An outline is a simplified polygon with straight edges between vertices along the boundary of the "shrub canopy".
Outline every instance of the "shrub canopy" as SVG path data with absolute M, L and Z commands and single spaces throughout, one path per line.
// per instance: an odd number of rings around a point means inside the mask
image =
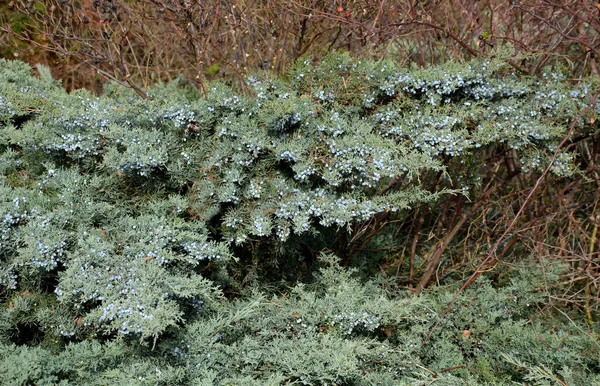
M 110 85 L 101 98 L 80 90 L 68 94 L 40 68 L 41 78 L 33 78 L 31 68 L 19 62 L 0 61 L 0 285 L 3 303 L 1 332 L 3 384 L 103 383 L 115 376 L 123 384 L 281 384 L 395 384 L 433 377 L 451 383 L 460 377 L 470 384 L 533 380 L 584 379 L 591 384 L 598 357 L 597 344 L 571 324 L 560 325 L 560 330 L 537 332 L 524 322 L 534 317 L 534 307 L 545 300 L 536 290 L 540 278 L 523 272 L 501 289 L 486 283 L 463 295 L 433 337 L 426 338 L 449 299 L 443 291 L 426 298 L 387 293 L 373 282 L 360 283 L 329 254 L 310 262 L 322 250 L 335 250 L 344 260 L 348 253 L 338 239 L 355 237 L 355 226 L 381 216 L 403 217 L 413 206 L 428 205 L 449 194 L 476 194 L 487 166 L 484 153 L 501 144 L 517 155 L 520 168 L 526 171 L 542 171 L 558 150 L 550 171 L 561 178 L 579 171 L 575 154 L 556 147 L 591 98 L 592 80 L 572 85 L 556 74 L 534 80 L 513 74 L 500 59 L 457 64 L 410 72 L 390 62 L 361 62 L 336 54 L 313 66 L 309 60 L 299 62 L 283 80 L 258 75 L 247 80 L 254 96 L 240 97 L 224 84 L 213 84 L 205 98 L 181 86 L 184 81 L 153 87 L 144 101 L 130 90 Z M 267 295 L 266 284 L 293 285 L 308 262 L 324 268 L 308 289 L 300 285 L 285 295 Z M 247 265 L 259 266 L 262 273 L 276 272 L 278 277 L 242 275 Z M 587 118 L 574 125 L 579 134 L 593 130 Z M 432 179 L 441 177 L 452 182 L 430 190 Z M 239 290 L 245 293 L 236 302 L 224 298 Z M 557 275 L 561 267 L 550 267 L 546 275 Z

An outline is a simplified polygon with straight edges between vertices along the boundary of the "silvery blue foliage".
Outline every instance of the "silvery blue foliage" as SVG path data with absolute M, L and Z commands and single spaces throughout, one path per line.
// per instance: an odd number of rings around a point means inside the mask
M 185 299 L 201 305 L 203 301 L 195 299 L 210 294 L 210 284 L 207 280 L 192 272 L 185 275 L 174 275 L 164 266 L 172 260 L 179 259 L 193 261 L 200 256 L 204 259 L 219 258 L 214 254 L 201 256 L 202 252 L 189 247 L 193 244 L 183 243 L 185 252 L 190 257 L 178 256 L 165 247 L 172 242 L 174 246 L 180 244 L 171 230 L 162 228 L 134 243 L 130 240 L 122 251 L 118 251 L 119 246 L 107 241 L 103 235 L 89 235 L 79 243 L 55 291 L 58 300 L 81 310 L 88 309 L 84 322 L 105 331 L 115 331 L 119 334 L 145 337 L 156 336 L 169 327 L 181 320 L 182 314 L 180 307 Z M 127 224 L 141 224 L 130 219 L 123 221 Z M 90 303 L 97 305 L 89 308 Z M 208 244 L 204 249 L 211 249 Z
M 469 194 L 469 186 L 482 182 L 480 174 L 470 172 L 482 164 L 481 151 L 499 146 L 515 152 L 523 172 L 544 170 L 566 130 L 567 125 L 589 101 L 592 87 L 584 82 L 574 87 L 554 75 L 535 80 L 512 74 L 501 60 L 481 61 L 409 72 L 386 60 L 379 63 L 355 61 L 340 55 L 326 57 L 317 65 L 302 60 L 290 71 L 287 82 L 260 75 L 247 79 L 251 94 L 243 97 L 219 82 L 209 86 L 207 96 L 179 93 L 177 83 L 151 88 L 148 101 L 141 100 L 132 91 L 109 85 L 101 98 L 81 90 L 68 94 L 51 81 L 34 79 L 28 66 L 14 62 L 0 61 L 0 258 L 0 286 L 14 290 L 27 281 L 55 280 L 55 299 L 84 319 L 78 326 L 60 322 L 62 336 L 77 336 L 86 328 L 114 334 L 156 337 L 182 322 L 184 308 L 204 309 L 218 294 L 201 272 L 208 266 L 222 267 L 235 258 L 234 251 L 252 246 L 254 253 L 268 255 L 295 237 L 328 231 L 345 232 L 377 215 L 399 214 L 413 206 L 434 201 L 449 190 L 431 191 L 424 180 L 436 174 L 454 179 L 458 187 L 452 192 Z M 331 318 L 348 330 L 377 328 L 378 316 L 365 311 L 353 314 L 340 311 Z M 558 155 L 549 169 L 560 177 L 577 172 L 576 157 L 565 151 Z M 457 160 L 470 167 L 457 171 L 447 169 L 448 160 Z
M 514 74 L 498 59 L 407 71 L 388 61 L 362 62 L 339 55 L 326 57 L 316 66 L 309 60 L 299 62 L 284 81 L 260 75 L 248 79 L 249 95 L 241 96 L 222 83 L 209 84 L 207 96 L 179 90 L 177 83 L 150 88 L 146 102 L 130 90 L 111 85 L 100 98 L 81 90 L 68 94 L 53 81 L 36 79 L 25 64 L 0 60 L 0 291 L 4 306 L 0 311 L 0 369 L 0 384 L 111 383 L 117 378 L 124 384 L 293 384 L 413 384 L 423 381 L 476 384 L 496 376 L 504 382 L 523 380 L 523 365 L 513 371 L 499 357 L 498 346 L 520 361 L 546 366 L 566 379 L 571 367 L 580 378 L 597 365 L 597 346 L 573 323 L 533 330 L 528 327 L 539 319 L 538 308 L 548 298 L 536 289 L 542 285 L 519 269 L 520 281 L 496 290 L 487 284 L 462 292 L 432 339 L 436 351 L 420 346 L 450 299 L 445 291 L 417 297 L 390 297 L 379 283 L 358 281 L 330 255 L 322 255 L 315 265 L 324 265 L 309 286 L 297 285 L 290 291 L 284 274 L 301 266 L 302 249 L 334 248 L 380 219 L 404 219 L 409 208 L 430 204 L 447 193 L 471 195 L 484 178 L 489 154 L 510 154 L 525 174 L 548 168 L 561 179 L 578 172 L 577 155 L 567 148 L 552 157 L 575 117 L 590 102 L 593 81 L 574 86 L 553 73 L 536 80 Z M 286 292 L 266 298 L 257 292 L 245 297 L 260 270 L 274 269 Z M 593 116 L 586 116 L 575 127 L 578 135 L 596 131 Z M 558 267 L 545 269 L 543 280 L 560 280 Z M 437 177 L 453 191 L 431 188 Z M 473 326 L 473 339 L 460 337 L 467 325 Z M 135 343 L 154 339 L 154 352 Z M 224 301 L 219 285 L 238 300 Z M 29 333 L 44 344 L 19 340 Z M 591 375 L 581 384 L 595 384 L 597 376 Z
M 4 98 L 0 97 L 0 119 L 5 121 L 9 121 L 10 119 L 16 115 L 16 111 Z

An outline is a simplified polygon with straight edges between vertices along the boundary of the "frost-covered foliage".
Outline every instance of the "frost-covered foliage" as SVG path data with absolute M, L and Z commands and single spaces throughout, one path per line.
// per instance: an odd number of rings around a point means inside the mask
M 330 56 L 316 66 L 301 61 L 284 80 L 254 77 L 247 80 L 252 96 L 240 97 L 224 84 L 214 84 L 203 98 L 174 84 L 152 88 L 146 102 L 130 91 L 111 85 L 100 98 L 81 90 L 68 95 L 53 81 L 36 79 L 25 64 L 0 61 L 0 272 L 2 367 L 14 362 L 28 371 L 0 372 L 6 384 L 51 384 L 92 377 L 99 385 L 116 376 L 125 384 L 189 384 L 257 384 L 294 382 L 301 384 L 363 384 L 405 382 L 432 375 L 422 365 L 452 381 L 455 375 L 479 381 L 501 374 L 513 374 L 514 367 L 491 362 L 504 360 L 488 346 L 470 346 L 468 356 L 447 336 L 434 337 L 444 349 L 426 354 L 420 345 L 441 310 L 434 300 L 389 298 L 370 285 L 364 287 L 339 268 L 323 271 L 321 290 L 298 287 L 288 296 L 267 301 L 255 294 L 234 304 L 224 300 L 223 289 L 235 295 L 249 283 L 262 285 L 274 278 L 253 277 L 250 266 L 280 271 L 279 280 L 290 280 L 320 248 L 340 249 L 337 240 L 348 236 L 355 225 L 385 214 L 400 215 L 413 206 L 430 203 L 442 195 L 464 191 L 482 177 L 470 166 L 456 174 L 445 166 L 450 158 L 468 165 L 482 164 L 481 151 L 501 143 L 515 152 L 524 171 L 544 169 L 572 120 L 590 100 L 590 84 L 571 85 L 559 78 L 527 79 L 513 74 L 498 61 L 470 63 L 409 72 L 392 64 L 353 61 L 344 56 Z M 553 371 L 586 371 L 588 364 L 568 357 L 537 361 L 515 348 L 502 363 L 542 363 Z M 565 151 L 555 158 L 551 171 L 561 177 L 577 171 L 576 157 Z M 439 174 L 461 182 L 455 190 L 430 190 L 429 176 Z M 501 326 L 520 334 L 531 313 L 524 312 L 515 324 Z M 488 309 L 500 319 L 485 322 L 490 330 L 501 325 L 504 310 Z M 466 359 L 478 349 L 486 351 L 485 362 Z M 569 352 L 584 345 L 578 341 L 568 346 Z M 463 318 L 454 328 L 468 329 Z M 58 349 L 60 357 L 46 360 Z M 492 298 L 495 290 L 485 287 Z

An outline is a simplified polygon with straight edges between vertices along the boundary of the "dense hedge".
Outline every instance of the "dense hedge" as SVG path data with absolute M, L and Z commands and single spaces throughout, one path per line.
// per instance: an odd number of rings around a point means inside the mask
M 561 265 L 546 266 L 543 277 L 532 268 L 516 272 L 504 283 L 482 282 L 461 295 L 448 316 L 432 331 L 451 296 L 442 288 L 418 297 L 395 291 L 385 276 L 361 282 L 331 254 L 319 253 L 335 250 L 345 265 L 350 264 L 340 239 L 352 237 L 353 226 L 383 215 L 402 216 L 411 207 L 429 204 L 448 194 L 470 194 L 482 183 L 483 151 L 502 143 L 517 154 L 525 171 L 543 170 L 574 120 L 591 99 L 592 81 L 571 85 L 558 75 L 532 80 L 510 73 L 499 60 L 467 63 L 410 72 L 388 62 L 356 62 L 345 56 L 330 56 L 316 66 L 300 61 L 284 80 L 255 77 L 247 79 L 254 97 L 239 97 L 223 84 L 214 84 L 203 99 L 179 82 L 151 89 L 145 102 L 130 90 L 109 86 L 101 98 L 80 90 L 67 95 L 40 67 L 40 78 L 31 77 L 31 69 L 20 62 L 0 61 L 0 284 L 3 307 L 0 322 L 0 384 L 292 384 L 415 384 L 422 382 L 485 384 L 520 382 L 594 384 L 598 379 L 598 343 L 575 322 L 538 320 L 537 307 L 548 295 L 538 289 L 558 280 Z M 576 155 L 562 149 L 551 168 L 561 178 L 577 172 Z M 452 188 L 427 189 L 437 174 L 455 182 Z M 576 126 L 578 133 L 593 130 L 587 118 Z M 450 170 L 447 160 L 458 160 L 463 167 Z

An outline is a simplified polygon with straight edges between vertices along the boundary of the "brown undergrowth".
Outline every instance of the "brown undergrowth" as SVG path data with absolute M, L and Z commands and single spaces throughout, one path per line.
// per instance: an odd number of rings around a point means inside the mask
M 597 64 L 600 25 L 596 1 L 557 0 L 507 1 L 496 0 L 484 1 L 468 0 L 435 2 L 406 0 L 350 1 L 297 0 L 187 1 L 157 0 L 130 1 L 108 0 L 13 0 L 0 6 L 1 42 L 5 44 L 2 55 L 50 65 L 55 76 L 69 89 L 85 87 L 99 91 L 102 79 L 109 79 L 133 88 L 142 96 L 150 84 L 183 76 L 201 90 L 210 79 L 223 78 L 244 89 L 244 76 L 253 71 L 268 70 L 281 73 L 300 57 L 311 56 L 317 59 L 332 51 L 347 51 L 359 56 L 374 58 L 390 57 L 406 65 L 424 67 L 452 60 L 461 60 L 490 55 L 499 47 L 510 47 L 520 59 L 510 63 L 518 70 L 532 75 L 539 74 L 547 64 L 564 63 L 573 77 L 598 73 Z

